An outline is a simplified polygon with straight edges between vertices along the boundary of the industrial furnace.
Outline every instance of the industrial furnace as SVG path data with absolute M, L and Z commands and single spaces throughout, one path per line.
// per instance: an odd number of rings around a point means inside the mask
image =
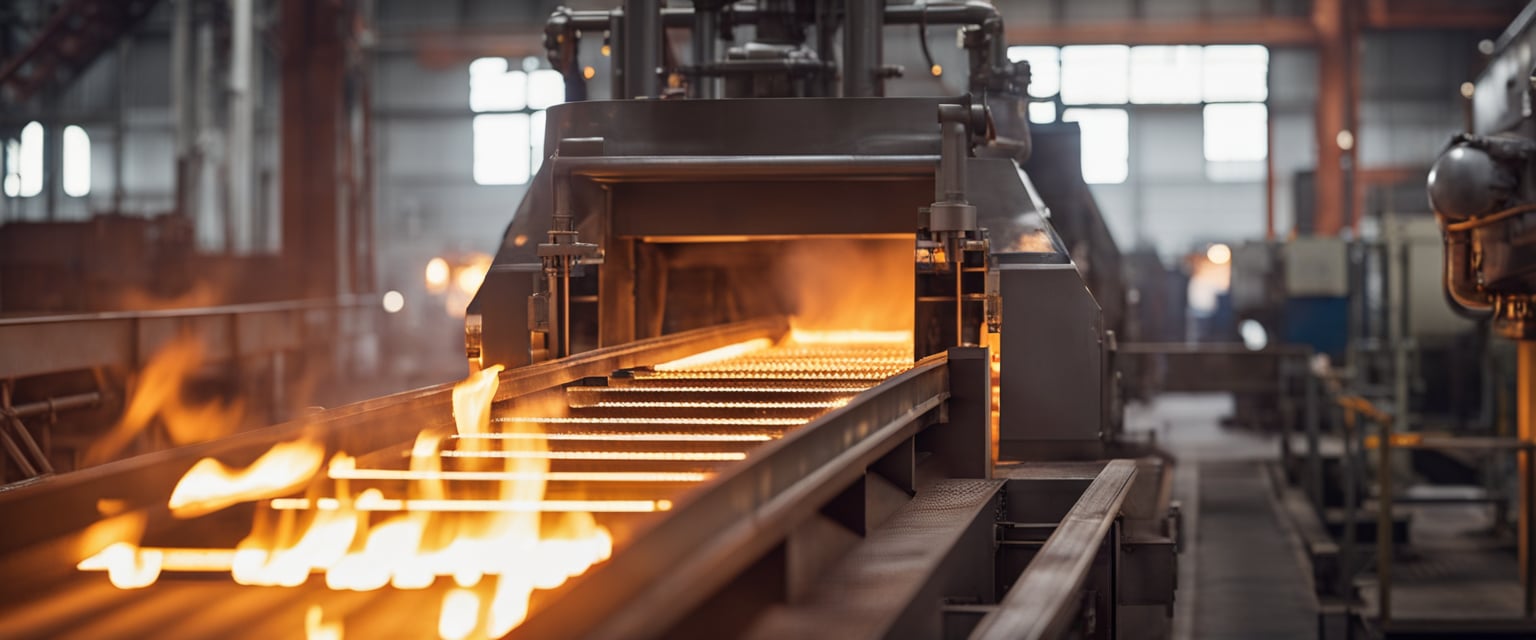
M 75 628 L 65 611 L 115 616 L 102 630 L 188 636 L 282 635 L 564 638 L 807 637 L 932 638 L 1168 637 L 1174 589 L 1177 512 L 1170 503 L 1171 461 L 1117 437 L 1109 358 L 1114 339 L 1020 163 L 1029 156 L 1026 65 L 1006 60 L 1001 17 L 985 2 L 887 7 L 874 1 L 700 2 L 685 10 L 633 0 L 620 12 L 557 11 L 545 33 L 553 62 L 566 73 L 568 98 L 582 97 L 579 38 L 606 31 L 613 42 L 618 100 L 571 102 L 548 110 L 544 148 L 550 153 L 516 211 L 465 321 L 468 380 L 325 411 L 289 424 L 0 493 L 0 514 L 56 513 L 0 532 L 0 568 L 38 579 L 0 587 L 37 613 L 2 619 L 25 636 Z M 894 24 L 956 28 L 971 61 L 965 96 L 883 98 L 880 31 Z M 666 27 L 693 28 L 692 63 L 665 62 L 660 45 Z M 175 602 L 197 602 L 228 614 L 174 619 Z M 745 25 L 756 39 L 719 55 L 713 45 Z M 662 77 L 687 83 L 689 97 L 663 96 Z M 71 601 L 83 589 L 123 608 Z

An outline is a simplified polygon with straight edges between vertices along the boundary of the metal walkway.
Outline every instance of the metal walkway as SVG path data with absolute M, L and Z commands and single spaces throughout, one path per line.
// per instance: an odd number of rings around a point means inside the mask
M 1220 427 L 1220 418 L 1232 411 L 1230 398 L 1216 395 L 1164 394 L 1148 405 L 1128 406 L 1126 421 L 1129 429 L 1151 430 L 1179 461 L 1175 479 L 1175 496 L 1182 504 L 1188 546 L 1180 558 L 1180 574 L 1174 637 L 1180 640 L 1230 640 L 1316 638 L 1317 608 L 1300 553 L 1274 509 L 1262 460 L 1276 456 L 1279 447 L 1273 439 L 1253 432 Z
M 1199 533 L 1195 544 L 1196 564 L 1194 637 L 1205 639 L 1286 639 L 1315 637 L 1317 614 L 1315 600 L 1300 564 L 1300 556 L 1274 512 L 1262 464 L 1256 461 L 1201 463 L 1197 471 L 1200 495 Z

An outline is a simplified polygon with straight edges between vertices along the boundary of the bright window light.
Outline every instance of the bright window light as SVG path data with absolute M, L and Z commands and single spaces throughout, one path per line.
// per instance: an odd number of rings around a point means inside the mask
M 1127 111 L 1123 109 L 1094 109 L 1073 108 L 1062 111 L 1063 122 L 1078 122 L 1081 129 L 1082 144 L 1081 163 L 1084 180 L 1091 184 L 1116 184 L 1125 182 L 1128 174 L 1129 139 Z
M 78 126 L 70 125 L 63 130 L 63 155 L 62 187 L 65 194 L 71 197 L 82 197 L 89 194 L 91 186 L 91 143 L 88 135 L 84 129 Z
M 478 58 L 470 64 L 470 107 L 475 112 L 494 111 L 512 111 L 524 109 L 527 105 L 529 84 L 527 74 L 521 70 L 509 71 L 507 59 L 498 57 Z
M 1127 86 L 1129 58 L 1129 47 L 1121 45 L 1092 45 L 1088 46 L 1070 46 L 1061 48 L 1061 96 L 1064 103 L 1071 104 L 1121 104 L 1127 102 L 1128 93 Z
M 529 115 L 524 113 L 478 114 L 473 121 L 473 178 L 478 185 L 502 185 L 523 184 L 529 181 L 530 173 Z
M 1204 101 L 1212 102 L 1264 101 L 1267 97 L 1267 81 L 1269 54 L 1267 47 L 1256 45 L 1221 45 L 1204 47 Z
M 544 69 L 531 72 L 528 77 L 528 108 L 533 109 L 544 109 L 562 103 L 564 99 L 564 79 L 560 72 L 550 69 Z
M 1046 102 L 1034 102 L 1030 103 L 1028 108 L 1029 120 L 1034 123 L 1051 123 L 1056 121 L 1056 104 L 1053 102 Z
M 1202 91 L 1201 74 L 1202 52 L 1199 46 L 1138 46 L 1130 50 L 1130 100 L 1134 103 L 1197 103 L 1201 101 Z
M 1204 109 L 1204 152 L 1207 176 L 1210 180 L 1224 182 L 1257 180 L 1263 176 L 1265 159 L 1267 154 L 1267 109 L 1264 104 L 1254 103 L 1207 104 Z
M 20 159 L 20 144 L 18 140 L 10 139 L 5 141 L 4 153 L 5 173 L 3 180 L 3 192 L 8 197 L 18 197 L 20 192 L 20 175 L 19 171 Z
M 545 159 L 544 146 L 544 141 L 546 117 L 546 112 L 541 110 L 534 113 L 530 116 L 529 139 L 531 150 L 531 168 L 530 173 L 537 173 Z
M 1060 90 L 1059 49 L 1055 47 L 1015 46 L 1008 49 L 1008 57 L 1012 62 L 1027 61 L 1030 66 L 1031 76 L 1028 91 L 1030 96 L 1038 98 L 1048 98 L 1056 95 Z
M 1252 103 L 1212 104 L 1204 106 L 1204 154 L 1207 161 L 1217 162 L 1228 161 L 1260 161 L 1265 159 L 1267 152 L 1267 109 L 1264 104 Z
M 21 132 L 18 148 L 16 167 L 17 181 L 17 195 L 24 197 L 35 197 L 41 192 L 43 184 L 43 163 L 44 127 L 38 122 L 34 121 L 27 124 Z

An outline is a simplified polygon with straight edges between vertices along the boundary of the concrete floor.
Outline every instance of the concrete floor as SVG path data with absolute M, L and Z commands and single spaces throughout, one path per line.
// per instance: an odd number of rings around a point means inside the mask
M 1186 551 L 1181 557 L 1173 637 L 1213 640 L 1316 638 L 1317 607 L 1300 549 L 1283 526 L 1271 497 L 1263 462 L 1277 458 L 1279 445 L 1274 438 L 1220 426 L 1221 419 L 1233 411 L 1229 396 L 1166 394 L 1147 404 L 1126 407 L 1127 431 L 1154 431 L 1160 444 L 1177 458 L 1174 495 L 1181 503 L 1185 519 Z

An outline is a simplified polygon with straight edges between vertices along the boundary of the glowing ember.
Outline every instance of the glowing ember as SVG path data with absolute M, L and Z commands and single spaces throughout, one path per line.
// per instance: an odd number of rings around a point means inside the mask
M 911 331 L 894 330 L 890 331 L 840 330 L 813 331 L 796 327 L 791 330 L 790 339 L 793 343 L 806 345 L 841 344 L 902 344 L 910 347 L 914 337 Z
M 479 481 L 542 480 L 554 482 L 700 482 L 708 478 L 710 474 L 694 472 L 560 472 L 534 473 L 455 471 L 420 472 L 405 470 L 375 469 L 329 471 L 329 477 L 337 479 L 381 480 L 458 480 Z
M 478 452 L 451 450 L 442 452 L 445 457 L 466 458 L 492 458 L 538 460 L 637 460 L 660 461 L 732 461 L 745 459 L 747 454 L 740 452 L 678 452 L 656 451 L 489 451 Z
M 307 609 L 305 621 L 306 640 L 343 640 L 343 628 L 339 621 L 323 622 L 323 612 L 320 606 L 312 605 Z
M 318 472 L 324 457 L 324 446 L 307 438 L 278 444 L 242 471 L 234 471 L 217 460 L 210 458 L 202 458 L 181 478 L 172 493 L 168 505 L 176 516 L 186 518 L 209 513 L 242 502 L 288 493 L 303 485 Z
M 313 501 L 306 499 L 274 499 L 268 504 L 274 510 L 317 510 L 323 512 L 351 510 L 355 512 L 463 512 L 518 513 L 596 512 L 647 512 L 660 510 L 657 504 L 664 501 L 642 500 L 543 500 L 521 501 L 460 499 L 446 500 L 400 500 L 383 498 L 381 494 L 365 494 L 349 505 L 333 498 L 323 498 Z M 374 535 L 388 527 L 387 523 L 373 530 Z
M 76 567 L 80 570 L 106 570 L 112 584 L 119 589 L 135 589 L 147 587 L 155 582 L 162 570 L 163 555 L 160 551 L 151 549 L 140 549 L 137 545 L 127 542 L 118 542 L 107 547 L 97 554 L 80 562 Z
M 694 368 L 727 361 L 769 348 L 772 343 L 766 338 L 760 338 L 718 348 L 653 366 L 656 371 L 675 371 Z
M 409 469 L 357 469 L 357 460 L 338 452 L 320 475 L 326 447 L 308 438 L 277 444 L 245 469 L 235 470 L 212 458 L 200 460 L 179 480 L 168 505 L 181 518 L 208 513 L 240 502 L 261 501 L 251 533 L 233 549 L 149 549 L 121 541 L 78 563 L 81 571 L 105 571 L 114 585 L 127 590 L 152 585 L 163 571 L 228 571 L 239 585 L 295 587 L 322 573 L 327 587 L 338 590 L 423 589 L 447 575 L 459 586 L 444 599 L 439 631 L 444 638 L 467 637 L 482 629 L 494 636 L 504 635 L 525 618 L 532 590 L 554 588 L 612 554 L 612 538 L 590 512 L 648 512 L 669 510 L 668 500 L 544 500 L 548 481 L 700 482 L 709 476 L 703 473 L 549 472 L 550 459 L 565 455 L 548 449 L 550 439 L 571 438 L 572 434 L 544 434 L 531 423 L 497 423 L 504 431 L 492 431 L 490 414 L 501 367 L 495 366 L 471 376 L 452 390 L 456 433 L 430 429 L 419 434 L 410 454 Z M 316 606 L 307 613 L 305 629 L 310 638 L 341 638 L 340 621 L 326 622 Z M 407 481 L 405 496 L 387 496 L 377 487 L 353 493 L 352 480 L 391 479 Z M 489 575 L 495 582 L 495 593 L 485 601 L 473 588 Z M 466 457 L 460 470 L 443 471 L 442 459 L 458 455 Z M 773 435 L 739 433 L 726 441 L 760 441 Z M 492 484 L 455 485 L 451 492 L 447 480 L 481 480 Z M 378 511 L 394 514 L 375 523 Z M 460 448 L 443 450 L 450 438 Z M 305 497 L 284 497 L 302 491 Z
M 459 588 L 451 591 L 446 594 L 442 605 L 438 630 L 440 637 L 446 640 L 459 640 L 468 636 L 477 625 L 481 605 L 479 596 L 474 592 L 467 589 Z
M 539 433 L 507 433 L 487 434 L 465 437 L 499 440 L 528 439 L 556 441 L 621 441 L 644 442 L 764 442 L 779 438 L 779 434 L 757 433 L 697 433 L 675 432 L 637 433 L 626 432 L 618 433 L 592 432 L 594 433 L 559 433 L 555 434 Z M 845 402 L 834 405 L 824 405 L 828 407 L 842 406 Z M 790 408 L 813 408 L 811 407 L 786 407 Z

